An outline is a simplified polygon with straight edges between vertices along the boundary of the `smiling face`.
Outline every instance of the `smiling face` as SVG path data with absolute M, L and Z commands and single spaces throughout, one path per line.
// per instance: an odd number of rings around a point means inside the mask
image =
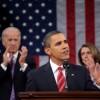
M 5 48 L 8 49 L 8 52 L 13 54 L 14 53 L 19 49 L 20 43 L 21 38 L 20 35 L 16 29 L 9 29 L 4 33 L 3 37 L 2 42 Z
M 69 60 L 69 46 L 67 41 L 62 33 L 60 34 L 56 34 L 52 36 L 51 35 L 50 43 L 50 47 L 45 48 L 45 52 L 49 55 L 53 62 L 58 63 L 59 61 L 63 62 L 65 60 Z

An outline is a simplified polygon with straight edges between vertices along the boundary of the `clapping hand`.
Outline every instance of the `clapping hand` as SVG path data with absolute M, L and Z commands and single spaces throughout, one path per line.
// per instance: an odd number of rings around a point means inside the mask
M 28 51 L 26 47 L 24 46 L 21 47 L 20 55 L 21 55 L 19 59 L 20 66 L 24 66 L 22 65 L 26 62 L 25 61 L 27 54 Z
M 13 54 L 9 52 L 9 46 L 4 53 L 3 56 L 3 63 L 7 68 L 8 63 L 9 64 Z
M 95 79 L 97 84 L 100 85 L 100 64 L 98 63 L 96 63 L 94 74 L 94 79 Z

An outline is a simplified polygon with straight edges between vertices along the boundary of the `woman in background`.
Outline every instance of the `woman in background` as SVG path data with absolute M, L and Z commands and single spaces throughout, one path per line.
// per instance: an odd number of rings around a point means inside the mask
M 83 44 L 78 53 L 78 55 L 79 63 L 84 66 L 87 66 L 85 67 L 89 70 L 91 78 L 95 84 L 95 79 L 98 77 L 100 77 L 99 74 L 100 76 L 100 52 L 95 45 L 88 43 L 84 44 Z M 98 73 L 98 75 L 96 74 L 94 73 Z M 100 81 L 99 79 L 98 81 Z

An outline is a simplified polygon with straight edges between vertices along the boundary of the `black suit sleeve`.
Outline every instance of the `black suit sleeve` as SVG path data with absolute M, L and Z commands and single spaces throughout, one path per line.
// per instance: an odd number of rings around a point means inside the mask
M 86 75 L 85 73 L 86 77 L 86 84 L 87 82 L 86 86 L 86 90 L 89 91 L 100 91 L 100 89 L 96 87 L 93 83 L 93 82 L 90 77 L 89 71 L 87 69 L 86 71 Z
M 25 71 L 25 75 L 26 74 L 31 70 L 36 68 L 36 62 L 35 61 L 32 57 L 28 56 L 27 55 L 26 62 L 28 65 Z
M 35 91 L 33 90 L 37 87 L 33 87 L 35 86 L 33 82 L 34 82 L 33 79 L 32 75 L 33 76 L 32 72 L 33 74 L 33 71 L 30 71 L 27 75 L 27 82 L 26 87 L 26 91 Z

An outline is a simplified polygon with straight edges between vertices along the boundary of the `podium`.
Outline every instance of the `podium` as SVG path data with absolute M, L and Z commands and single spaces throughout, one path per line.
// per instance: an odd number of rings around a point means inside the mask
M 74 92 L 68 91 L 66 92 L 20 92 L 18 95 L 20 99 L 21 100 L 100 100 L 100 92 L 98 91 L 83 91 L 85 92 L 81 91 L 75 91 L 77 92 L 72 91 Z

